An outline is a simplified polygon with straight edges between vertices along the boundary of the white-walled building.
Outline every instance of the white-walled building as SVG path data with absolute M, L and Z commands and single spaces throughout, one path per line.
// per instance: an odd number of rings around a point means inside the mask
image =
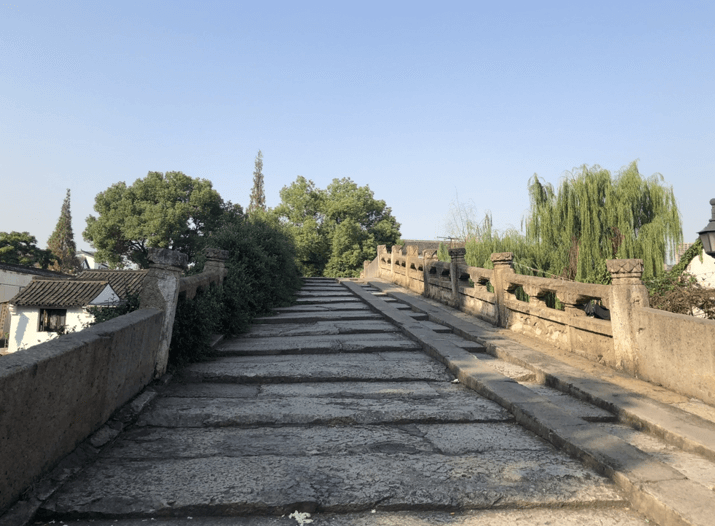
M 70 279 L 71 276 L 57 272 L 20 265 L 0 263 L 0 348 L 5 348 L 7 341 L 6 339 L 10 329 L 10 315 L 8 302 L 28 285 L 34 279 Z
M 129 295 L 139 294 L 147 270 L 130 271 L 116 270 L 90 270 L 79 273 L 74 279 L 64 280 L 53 280 L 35 279 L 9 302 L 10 324 L 7 353 L 22 350 L 57 337 L 58 332 L 73 332 L 85 329 L 93 319 L 86 309 L 93 306 L 112 306 L 126 300 Z

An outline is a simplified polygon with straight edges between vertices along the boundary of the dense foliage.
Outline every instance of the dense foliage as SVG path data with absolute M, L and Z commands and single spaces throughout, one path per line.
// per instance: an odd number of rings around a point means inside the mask
M 55 229 L 48 240 L 47 245 L 48 249 L 56 256 L 57 262 L 51 266 L 52 270 L 60 271 L 66 273 L 75 273 L 79 267 L 76 257 L 76 246 L 72 226 L 72 220 L 70 206 L 70 190 L 67 188 L 67 193 L 62 206 L 60 216 Z
M 609 278 L 604 264 L 607 259 L 638 258 L 644 260 L 644 278 L 650 278 L 661 273 L 669 250 L 673 253 L 677 244 L 683 240 L 680 215 L 672 188 L 664 185 L 663 177 L 659 173 L 645 179 L 638 171 L 637 164 L 633 162 L 613 178 L 609 171 L 596 166 L 590 167 L 584 166 L 578 171 L 563 179 L 557 191 L 549 184 L 543 184 L 535 174 L 529 185 L 531 209 L 525 221 L 526 239 L 536 248 L 533 257 L 541 267 L 566 278 L 584 282 L 605 283 Z
M 666 256 L 682 238 L 680 216 L 672 189 L 664 185 L 662 176 L 642 177 L 633 163 L 613 177 L 608 171 L 595 166 L 590 168 L 585 166 L 562 180 L 558 190 L 543 182 L 535 175 L 529 182 L 531 208 L 524 221 L 525 235 L 513 229 L 500 232 L 494 231 L 489 213 L 481 222 L 475 221 L 473 209 L 457 204 L 450 222 L 456 234 L 466 238 L 466 262 L 474 266 L 491 268 L 490 255 L 495 252 L 513 252 L 515 272 L 523 274 L 565 278 L 583 282 L 610 283 L 610 276 L 606 269 L 606 259 L 637 258 L 644 260 L 644 279 L 661 275 Z M 442 258 L 449 259 L 444 249 L 440 254 Z
M 359 275 L 364 260 L 373 260 L 376 256 L 376 246 L 383 244 L 391 246 L 400 238 L 399 225 L 384 201 L 375 199 L 373 193 L 368 186 L 360 187 L 348 178 L 336 179 L 324 190 L 317 188 L 313 182 L 299 175 L 295 182 L 280 191 L 281 203 L 273 212 L 286 227 L 295 243 L 297 260 L 301 272 L 307 276 L 353 277 Z
M 190 177 L 180 172 L 149 172 L 145 179 L 138 179 L 130 187 L 123 182 L 117 183 L 96 196 L 94 208 L 99 217 L 91 215 L 87 218 L 87 226 L 83 234 L 85 240 L 91 243 L 96 250 L 96 260 L 106 262 L 113 268 L 123 268 L 129 261 L 144 268 L 148 266 L 148 247 L 167 248 L 181 251 L 189 256 L 189 261 L 194 261 L 206 243 L 206 234 L 217 229 L 229 218 L 241 215 L 242 211 L 240 207 L 224 201 L 208 180 Z
M 715 319 L 715 291 L 699 286 L 694 277 L 686 272 L 686 268 L 695 257 L 702 257 L 703 246 L 699 238 L 681 257 L 679 262 L 669 271 L 658 276 L 644 280 L 649 293 L 649 302 L 651 307 L 676 313 L 690 315 L 701 315 L 710 319 Z
M 14 231 L 9 233 L 5 232 L 0 232 L 0 263 L 20 265 L 28 266 L 32 267 L 36 266 L 46 270 L 49 265 L 55 262 L 56 258 L 50 250 L 44 250 L 36 247 L 37 239 L 27 232 L 16 232 Z
M 246 331 L 254 317 L 267 314 L 276 306 L 289 304 L 293 301 L 295 292 L 301 285 L 300 274 L 295 262 L 295 254 L 292 241 L 279 224 L 260 220 L 236 219 L 212 234 L 210 238 L 211 246 L 229 251 L 228 274 L 222 286 L 188 300 L 182 298 L 177 307 L 170 352 L 170 363 L 175 366 L 200 359 L 209 352 L 211 337 L 215 334 L 233 335 Z M 201 271 L 205 262 L 204 257 L 199 256 L 193 272 Z

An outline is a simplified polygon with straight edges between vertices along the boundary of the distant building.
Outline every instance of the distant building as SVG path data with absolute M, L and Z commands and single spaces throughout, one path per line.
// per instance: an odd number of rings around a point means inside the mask
M 95 253 L 83 250 L 78 250 L 76 253 L 76 258 L 79 262 L 82 270 L 104 269 L 108 269 L 108 266 L 104 263 L 97 263 L 95 259 Z
M 10 324 L 7 351 L 9 353 L 28 348 L 56 337 L 57 333 L 80 331 L 94 319 L 87 309 L 93 306 L 112 306 L 124 301 L 131 295 L 139 295 L 148 270 L 87 270 L 70 279 L 59 280 L 35 279 L 20 292 L 9 301 Z

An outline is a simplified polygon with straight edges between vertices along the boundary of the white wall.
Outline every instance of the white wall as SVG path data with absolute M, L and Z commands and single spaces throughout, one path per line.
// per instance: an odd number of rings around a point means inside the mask
M 703 261 L 701 263 L 699 255 L 695 257 L 686 268 L 686 271 L 692 274 L 700 285 L 707 288 L 715 288 L 715 258 L 708 255 L 701 251 Z
M 8 352 L 12 353 L 57 338 L 56 333 L 52 332 L 38 331 L 40 309 L 36 307 L 22 307 L 10 305 L 11 323 L 9 334 Z M 86 328 L 93 318 L 85 309 L 78 307 L 71 309 L 67 309 L 66 320 L 67 332 L 76 332 Z

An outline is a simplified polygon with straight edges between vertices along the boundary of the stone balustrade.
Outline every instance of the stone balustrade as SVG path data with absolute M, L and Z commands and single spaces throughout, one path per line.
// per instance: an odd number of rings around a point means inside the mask
M 366 264 L 364 278 L 381 278 L 461 310 L 494 325 L 535 339 L 661 385 L 685 395 L 715 404 L 715 322 L 649 308 L 647 291 L 641 280 L 643 265 L 641 260 L 608 260 L 607 266 L 612 278 L 612 285 L 587 284 L 564 280 L 516 274 L 513 269 L 513 255 L 509 253 L 492 254 L 493 269 L 476 268 L 466 265 L 464 248 L 450 249 L 451 262 L 438 261 L 434 250 L 426 250 L 420 257 L 415 247 L 378 246 L 376 261 Z M 586 306 L 593 303 L 604 309 L 611 319 L 602 319 L 586 315 Z M 548 307 L 546 298 L 557 298 L 562 308 Z

